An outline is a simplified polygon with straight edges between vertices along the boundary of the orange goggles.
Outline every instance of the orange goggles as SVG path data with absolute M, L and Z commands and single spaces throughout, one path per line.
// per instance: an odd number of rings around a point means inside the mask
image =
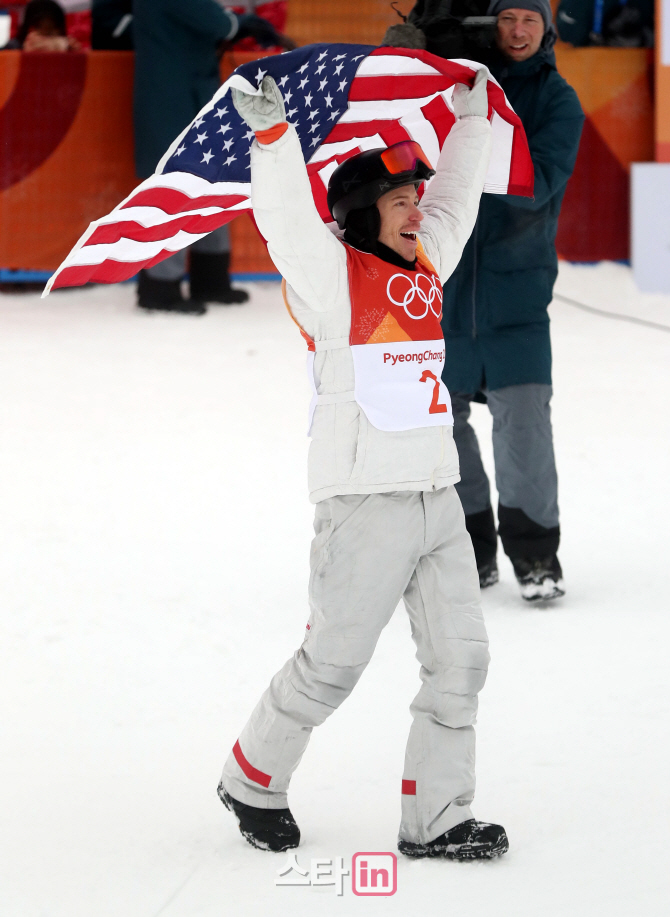
M 433 168 L 419 144 L 415 141 L 409 140 L 397 143 L 386 149 L 381 155 L 381 159 L 388 172 L 393 175 L 414 171 L 418 161 L 422 163 L 433 173 Z

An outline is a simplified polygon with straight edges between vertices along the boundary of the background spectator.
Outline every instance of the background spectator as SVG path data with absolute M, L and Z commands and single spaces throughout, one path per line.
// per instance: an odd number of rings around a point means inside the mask
M 62 7 L 54 0 L 32 0 L 26 6 L 23 20 L 15 40 L 9 43 L 6 47 L 20 48 L 27 52 L 56 52 L 81 51 L 81 46 L 77 39 L 67 35 L 65 13 Z
M 132 13 L 133 0 L 93 0 L 91 13 L 92 21 L 91 41 L 93 50 L 132 50 L 134 46 L 133 40 Z
M 215 0 L 134 0 L 135 82 L 134 98 L 135 154 L 137 174 L 141 179 L 150 176 L 168 147 L 211 98 L 220 85 L 219 58 L 224 44 L 251 35 L 265 46 L 281 44 L 283 40 L 269 23 L 254 15 L 237 15 L 225 9 Z M 224 226 L 190 246 L 190 301 L 182 297 L 180 283 L 186 271 L 186 252 L 182 251 L 139 274 L 138 305 L 143 308 L 203 314 L 206 302 L 241 303 L 248 299 L 247 292 L 231 289 L 229 274 L 230 255 L 228 229 Z
M 654 0 L 561 0 L 557 9 L 556 21 L 559 35 L 562 40 L 575 46 L 604 45 L 619 47 L 652 47 L 654 42 L 653 38 L 654 20 Z
M 547 311 L 557 273 L 555 237 L 562 198 L 576 158 L 584 116 L 575 92 L 557 72 L 552 48 L 556 38 L 548 0 L 492 0 L 488 13 L 498 17 L 496 47 L 487 62 L 523 123 L 535 169 L 534 198 L 483 194 L 477 222 L 459 265 L 445 287 L 443 323 L 446 343 L 445 381 L 452 395 L 456 437 L 461 467 L 461 481 L 457 486 L 475 548 L 482 587 L 497 582 L 497 537 L 489 487 L 474 431 L 468 422 L 472 400 L 486 401 L 493 416 L 493 443 L 499 504 L 498 519 L 500 536 L 526 599 L 552 598 L 563 594 L 562 573 L 557 556 L 560 536 L 555 463 L 549 405 L 552 389 L 549 319 Z

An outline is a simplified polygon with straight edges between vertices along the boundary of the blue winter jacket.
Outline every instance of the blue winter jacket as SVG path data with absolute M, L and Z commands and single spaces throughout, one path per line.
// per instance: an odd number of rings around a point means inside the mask
M 490 67 L 524 125 L 535 170 L 534 199 L 485 193 L 482 197 L 477 222 L 457 269 L 444 287 L 443 323 L 446 345 L 445 383 L 452 392 L 474 393 L 486 387 L 491 390 L 521 383 L 551 383 L 551 355 L 548 309 L 557 272 L 555 238 L 562 197 L 575 163 L 584 116 L 575 92 L 557 72 L 553 51 L 541 50 L 527 61 L 514 63 L 497 54 Z
M 220 85 L 217 44 L 236 31 L 235 18 L 227 13 L 215 0 L 133 0 L 133 26 L 135 50 L 134 114 L 136 171 L 139 177 L 146 178 L 153 173 L 157 164 L 172 142 L 211 98 Z

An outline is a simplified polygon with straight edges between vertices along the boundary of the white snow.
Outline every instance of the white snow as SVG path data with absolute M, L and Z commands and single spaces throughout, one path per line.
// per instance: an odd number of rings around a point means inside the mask
M 467 917 L 629 917 L 667 914 L 669 618 L 668 553 L 670 411 L 668 407 L 669 334 L 588 314 L 557 300 L 551 309 L 555 363 L 554 420 L 560 479 L 566 598 L 547 609 L 524 606 L 505 558 L 501 583 L 483 593 L 493 660 L 479 716 L 477 817 L 506 825 L 512 850 L 497 862 L 460 864 L 399 859 L 397 895 L 373 901 L 325 888 L 276 888 L 273 879 L 287 859 L 246 846 L 215 793 L 222 762 L 265 684 L 303 638 L 312 509 L 306 497 L 306 386 L 303 342 L 286 314 L 277 284 L 256 284 L 248 307 L 212 308 L 205 318 L 139 315 L 131 286 L 99 287 L 51 295 L 0 295 L 0 532 L 2 751 L 0 758 L 0 915 L 6 917 L 219 917 L 434 913 Z M 372 663 L 352 697 L 315 733 L 291 788 L 291 806 L 304 834 L 297 861 L 395 849 L 404 743 L 419 672 L 402 608 L 384 633 Z M 605 264 L 590 268 L 562 265 L 557 290 L 587 304 L 670 324 L 670 298 L 638 295 L 625 266 Z M 477 405 L 474 418 L 490 469 L 489 413 Z

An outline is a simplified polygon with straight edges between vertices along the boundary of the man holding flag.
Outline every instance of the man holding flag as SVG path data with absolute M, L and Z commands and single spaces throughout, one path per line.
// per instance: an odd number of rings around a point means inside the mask
M 311 558 L 310 617 L 302 646 L 273 679 L 234 746 L 223 772 L 218 795 L 237 818 L 243 836 L 255 847 L 278 851 L 299 845 L 300 832 L 287 805 L 287 787 L 312 732 L 351 692 L 371 657 L 380 634 L 402 597 L 410 617 L 423 684 L 411 707 L 413 719 L 405 760 L 399 850 L 408 856 L 471 859 L 498 856 L 509 848 L 503 827 L 476 821 L 469 807 L 474 795 L 474 729 L 477 695 L 484 682 L 489 658 L 474 555 L 455 487 L 458 470 L 449 395 L 440 378 L 445 356 L 440 326 L 442 285 L 457 264 L 474 223 L 492 149 L 486 69 L 481 69 L 471 90 L 459 83 L 452 94 L 455 120 L 434 171 L 419 144 L 410 139 L 347 157 L 331 174 L 326 201 L 343 235 L 340 239 L 325 226 L 315 207 L 298 135 L 287 119 L 283 97 L 274 80 L 266 76 L 254 96 L 233 88 L 233 103 L 256 137 L 251 149 L 251 194 L 255 217 L 273 260 L 285 279 L 285 301 L 308 346 L 313 384 L 309 485 L 316 512 Z M 419 205 L 419 186 L 434 176 Z
M 399 849 L 408 856 L 468 859 L 498 856 L 509 848 L 504 828 L 473 819 L 475 714 L 488 663 L 487 638 L 480 607 L 476 564 L 454 483 L 460 480 L 449 394 L 441 379 L 446 353 L 441 329 L 442 285 L 456 267 L 474 224 L 482 192 L 533 196 L 533 167 L 521 122 L 488 70 L 473 62 L 444 60 L 420 50 L 319 44 L 240 66 L 166 152 L 154 172 L 108 215 L 92 223 L 44 289 L 126 279 L 194 243 L 250 207 L 285 283 L 285 301 L 306 342 L 313 395 L 310 410 L 309 490 L 317 511 L 311 557 L 310 616 L 303 645 L 273 680 L 240 736 L 224 768 L 218 795 L 237 817 L 245 839 L 261 849 L 284 850 L 298 845 L 300 832 L 287 806 L 288 783 L 312 732 L 351 692 L 371 657 L 379 635 L 402 597 L 410 616 L 423 685 L 411 707 L 413 722 L 405 757 Z

